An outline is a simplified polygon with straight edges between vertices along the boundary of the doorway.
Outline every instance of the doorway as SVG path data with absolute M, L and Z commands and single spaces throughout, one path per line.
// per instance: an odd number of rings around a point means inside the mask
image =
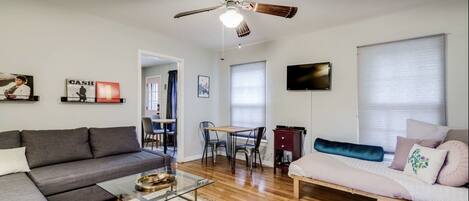
M 183 67 L 183 60 L 178 58 L 158 54 L 145 51 L 139 51 L 139 102 L 138 115 L 141 128 L 141 142 L 144 149 L 162 152 L 166 151 L 167 154 L 173 157 L 177 161 L 181 161 L 183 154 L 183 126 L 182 122 L 183 118 L 182 113 L 183 109 L 182 98 L 183 94 L 182 75 L 181 71 Z

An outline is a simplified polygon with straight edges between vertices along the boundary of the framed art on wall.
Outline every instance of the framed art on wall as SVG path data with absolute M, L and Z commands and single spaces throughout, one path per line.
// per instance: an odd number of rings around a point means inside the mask
M 74 79 L 67 79 L 66 82 L 66 86 L 67 96 L 69 101 L 84 102 L 95 102 L 95 81 L 88 80 Z
M 109 82 L 97 81 L 96 84 L 96 101 L 100 103 L 119 103 L 120 101 L 120 84 L 116 82 Z
M 27 75 L 18 74 L 2 73 L 0 71 L 0 100 L 34 100 L 34 89 L 33 76 Z
M 199 75 L 198 78 L 198 97 L 203 98 L 209 98 L 210 94 L 210 77 L 208 76 Z

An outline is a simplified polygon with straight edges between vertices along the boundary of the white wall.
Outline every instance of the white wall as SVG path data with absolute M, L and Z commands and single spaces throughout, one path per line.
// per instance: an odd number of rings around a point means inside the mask
M 197 88 L 196 81 L 198 74 L 204 74 L 211 75 L 215 65 L 215 54 L 211 51 L 193 46 L 183 42 L 154 33 L 140 30 L 114 22 L 86 14 L 64 9 L 41 1 L 29 0 L 18 0 L 12 1 L 0 0 L 0 72 L 22 73 L 34 76 L 35 88 L 35 93 L 40 96 L 40 101 L 35 103 L 0 103 L 0 131 L 18 129 L 42 129 L 71 128 L 85 126 L 105 127 L 110 126 L 139 125 L 138 92 L 139 88 L 138 61 L 138 50 L 140 49 L 184 59 L 185 68 L 183 74 L 185 81 L 184 105 L 186 112 L 184 124 L 185 136 L 185 157 L 196 155 L 202 152 L 201 143 L 193 143 L 200 141 L 197 131 L 198 121 L 210 118 L 215 114 L 211 106 L 215 102 L 215 98 L 207 99 L 198 99 L 196 95 Z M 65 95 L 65 78 L 78 78 L 96 80 L 116 81 L 121 83 L 121 95 L 127 99 L 127 103 L 115 105 L 92 105 L 68 104 L 60 103 L 60 97 Z
M 147 77 L 156 76 L 160 76 L 160 82 L 158 98 L 160 106 L 160 117 L 165 118 L 166 116 L 166 110 L 167 92 L 168 78 L 169 76 L 168 71 L 175 70 L 177 70 L 177 63 L 173 63 L 171 64 L 167 64 L 159 65 L 144 67 L 142 69 L 142 107 L 142 114 L 145 114 L 145 107 L 144 107 L 146 103 L 145 97 L 147 97 L 146 90 L 143 86 L 147 85 L 146 84 L 146 79 Z
M 229 81 L 229 65 L 263 60 L 267 60 L 267 119 L 268 137 L 272 135 L 272 130 L 277 124 L 303 126 L 307 127 L 308 133 L 305 144 L 306 152 L 310 152 L 313 139 L 317 137 L 323 137 L 328 139 L 352 142 L 358 142 L 357 97 L 357 46 L 442 33 L 447 33 L 447 90 L 448 120 L 449 126 L 467 128 L 468 120 L 468 20 L 467 1 L 461 0 L 448 0 L 415 9 L 311 33 L 294 36 L 262 44 L 229 51 L 225 53 L 225 60 L 219 64 L 220 116 L 219 124 L 229 124 Z M 332 91 L 296 92 L 286 90 L 286 65 L 312 63 L 332 61 Z M 267 148 L 266 161 L 272 161 L 273 139 L 269 137 Z

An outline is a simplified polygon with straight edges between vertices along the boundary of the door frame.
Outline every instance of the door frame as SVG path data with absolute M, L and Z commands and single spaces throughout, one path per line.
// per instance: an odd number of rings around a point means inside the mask
M 142 66 L 141 61 L 142 55 L 147 55 L 165 59 L 173 61 L 177 63 L 178 79 L 178 83 L 177 90 L 178 88 L 177 97 L 178 95 L 177 104 L 177 114 L 178 118 L 177 125 L 177 133 L 178 131 L 177 140 L 178 145 L 177 152 L 177 162 L 184 162 L 184 99 L 184 59 L 167 55 L 139 49 L 137 55 L 138 60 L 137 63 L 137 110 L 137 114 L 136 118 L 137 122 L 137 130 L 139 137 L 138 139 L 141 145 L 142 136 L 140 136 L 142 132 L 142 103 Z

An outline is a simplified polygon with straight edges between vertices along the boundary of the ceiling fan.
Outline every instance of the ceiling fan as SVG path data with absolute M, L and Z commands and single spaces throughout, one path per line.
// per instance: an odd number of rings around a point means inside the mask
M 250 34 L 250 30 L 243 16 L 239 13 L 239 9 L 249 11 L 283 17 L 288 18 L 294 17 L 297 12 L 298 8 L 296 7 L 269 4 L 259 3 L 253 1 L 243 0 L 223 0 L 222 4 L 216 6 L 200 9 L 183 12 L 176 14 L 173 18 L 179 18 L 191 15 L 214 10 L 222 8 L 227 10 L 221 15 L 220 14 L 220 19 L 225 26 L 229 28 L 236 28 L 236 30 L 238 37 L 244 37 Z

